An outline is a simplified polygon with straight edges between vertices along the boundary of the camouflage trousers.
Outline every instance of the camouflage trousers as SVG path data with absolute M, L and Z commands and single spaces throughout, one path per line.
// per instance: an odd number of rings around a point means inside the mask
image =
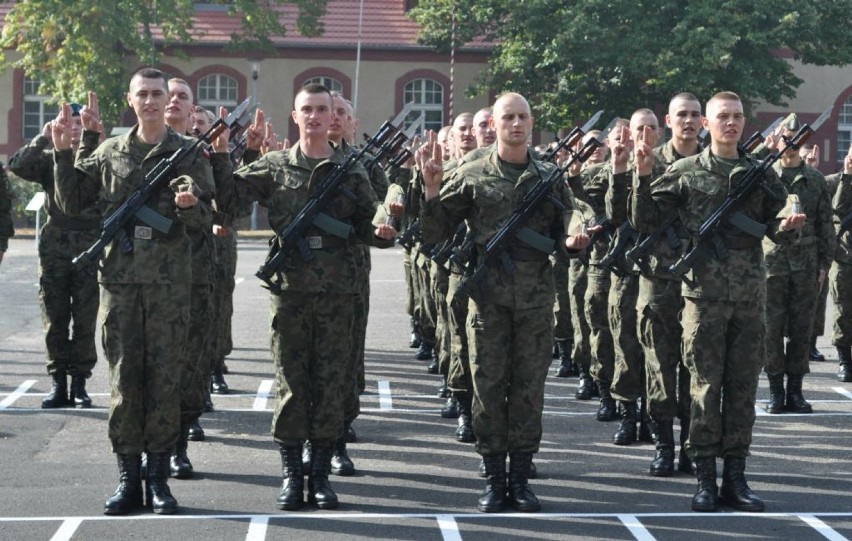
M 554 332 L 554 339 L 561 340 L 573 341 L 574 335 L 573 324 L 571 314 L 571 306 L 569 286 L 569 263 L 559 259 L 554 259 L 552 263 L 554 282 L 556 286 L 556 293 L 554 305 L 554 317 L 555 321 Z
M 811 335 L 814 338 L 821 336 L 825 333 L 827 299 L 830 287 L 828 275 L 826 277 L 819 292 L 819 293 L 816 311 L 815 314 L 813 328 Z
M 834 315 L 832 345 L 847 347 L 852 346 L 852 265 L 835 262 L 830 269 L 829 278 L 830 291 L 835 310 Z
M 815 272 L 801 271 L 783 275 L 769 276 L 766 282 L 766 372 L 770 375 L 803 375 L 809 373 L 809 356 L 813 322 L 819 298 L 818 280 Z M 789 339 L 785 345 L 785 329 Z
M 215 368 L 223 363 L 225 358 L 231 353 L 233 347 L 232 336 L 233 298 L 235 287 L 235 278 L 237 259 L 236 236 L 233 232 L 230 236 L 222 237 L 214 237 L 217 254 L 218 264 L 214 275 L 213 292 L 214 301 L 213 322 L 209 327 L 208 332 L 214 333 L 211 342 L 212 357 L 210 361 L 208 376 Z
M 455 393 L 468 392 L 472 391 L 472 380 L 468 349 L 468 342 L 466 324 L 468 312 L 468 296 L 457 294 L 461 275 L 456 273 L 451 273 L 448 280 L 447 297 L 447 303 L 448 325 L 450 333 L 451 350 L 450 363 L 448 375 L 448 388 Z
M 637 306 L 639 340 L 644 350 L 646 375 L 646 392 L 649 414 L 655 421 L 662 422 L 672 421 L 676 417 L 680 419 L 689 419 L 691 405 L 689 372 L 683 363 L 681 350 L 682 330 L 680 320 L 683 303 L 680 281 L 656 278 L 648 278 L 642 275 L 639 286 L 639 296 Z
M 615 359 L 613 340 L 610 328 L 608 312 L 608 300 L 610 285 L 610 275 L 608 271 L 589 270 L 587 274 L 587 285 L 584 300 L 585 315 L 590 329 L 591 374 L 596 381 L 611 383 L 613 378 Z
M 686 298 L 682 319 L 683 333 L 684 361 L 691 374 L 692 422 L 686 448 L 691 458 L 718 457 L 744 457 L 748 455 L 755 418 L 755 402 L 759 376 L 765 356 L 764 292 L 759 292 L 753 299 L 740 302 Z
M 351 357 L 352 340 L 350 335 L 353 323 L 356 295 L 331 293 L 304 293 L 285 290 L 279 295 L 271 296 L 271 350 L 276 372 L 276 391 L 278 400 L 272 422 L 272 437 L 282 447 L 299 447 L 306 439 L 321 447 L 330 445 L 343 435 L 345 383 L 346 365 Z
M 99 295 L 97 277 L 93 269 L 72 264 L 72 259 L 85 250 L 97 239 L 91 231 L 78 231 L 58 227 L 48 223 L 42 229 L 39 244 L 39 298 L 45 338 L 47 372 L 52 375 L 58 370 L 64 370 L 70 375 L 82 375 L 89 378 L 97 360 L 95 337 L 99 304 Z
M 574 331 L 574 345 L 572 356 L 574 361 L 587 367 L 591 366 L 591 351 L 590 336 L 591 330 L 585 312 L 585 295 L 588 281 L 587 274 L 587 268 L 577 259 L 571 261 L 569 272 L 569 291 L 572 326 Z
M 403 257 L 403 263 L 404 277 L 406 285 L 406 313 L 417 321 L 419 321 L 419 284 L 416 278 L 416 273 L 413 268 L 411 260 L 411 256 L 409 250 L 404 250 Z
M 434 351 L 439 367 L 439 373 L 448 376 L 451 356 L 451 335 L 448 311 L 447 298 L 449 274 L 444 268 L 432 263 L 431 282 L 433 287 L 432 296 L 435 303 L 436 311 L 435 342 Z
M 102 284 L 100 313 L 102 322 L 102 337 L 104 353 L 109 364 L 111 395 L 108 423 L 108 433 L 114 453 L 135 455 L 170 451 L 178 437 L 180 422 L 181 381 L 189 328 L 190 300 L 186 285 L 156 284 Z
M 479 305 L 470 300 L 468 307 L 468 340 L 473 386 L 472 416 L 477 452 L 484 456 L 509 452 L 534 453 L 538 451 L 542 435 L 542 417 L 545 381 L 551 361 L 553 318 L 551 305 L 524 309 L 514 309 L 490 303 Z
M 186 348 L 186 358 L 183 364 L 180 393 L 181 422 L 188 423 L 197 419 L 203 414 L 205 403 L 205 391 L 211 371 L 212 345 L 213 336 L 211 332 L 215 301 L 212 284 L 193 284 L 191 288 L 189 333 Z
M 365 352 L 366 334 L 368 322 L 370 289 L 369 276 L 372 269 L 370 247 L 362 245 L 364 271 L 362 290 L 356 297 L 351 338 L 352 344 L 349 362 L 346 368 L 345 382 L 344 415 L 345 421 L 350 422 L 357 418 L 360 413 L 360 395 L 365 388 Z
M 644 360 L 644 353 L 637 335 L 638 330 L 637 303 L 639 288 L 639 275 L 626 275 L 622 277 L 613 276 L 610 288 L 608 308 L 610 327 L 613 341 L 615 361 L 611 392 L 615 399 L 625 401 L 635 401 L 643 395 L 645 387 Z
M 421 332 L 422 339 L 434 346 L 436 338 L 437 308 L 434 300 L 430 269 L 431 261 L 426 268 L 416 265 L 411 268 L 416 274 L 418 282 L 419 294 L 419 305 Z M 417 258 L 425 258 L 421 253 Z

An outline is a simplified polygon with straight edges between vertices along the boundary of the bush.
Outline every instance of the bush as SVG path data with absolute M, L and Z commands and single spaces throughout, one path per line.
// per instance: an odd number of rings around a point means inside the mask
M 10 182 L 13 199 L 12 217 L 15 224 L 20 227 L 35 227 L 36 219 L 35 213 L 25 209 L 27 205 L 34 195 L 42 190 L 40 184 L 25 181 L 11 172 L 7 172 Z

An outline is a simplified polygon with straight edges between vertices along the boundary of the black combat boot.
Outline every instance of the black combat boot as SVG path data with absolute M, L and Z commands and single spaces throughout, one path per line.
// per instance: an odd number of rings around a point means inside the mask
M 596 417 L 598 421 L 607 422 L 615 420 L 618 418 L 618 413 L 615 401 L 612 397 L 610 391 L 611 382 L 599 381 L 598 385 L 600 396 L 600 405 Z
M 170 452 L 160 452 L 158 453 L 147 453 L 147 459 L 148 467 L 146 483 L 146 491 L 148 495 L 148 506 L 152 508 L 153 512 L 157 514 L 172 514 L 176 513 L 178 505 L 176 500 L 172 495 L 167 483 L 169 477 L 170 463 Z
M 282 510 L 297 510 L 301 508 L 304 502 L 304 479 L 302 459 L 302 448 L 298 446 L 292 447 L 281 447 L 280 452 L 282 464 L 282 475 L 283 477 L 282 486 L 276 501 L 276 506 Z
M 836 346 L 839 359 L 839 367 L 837 375 L 837 379 L 842 382 L 852 382 L 852 347 L 848 346 Z
M 215 394 L 229 394 L 229 387 L 224 378 L 224 374 L 220 365 L 213 371 L 211 378 L 211 392 Z
M 558 346 L 556 340 L 553 341 L 552 350 L 552 359 L 556 359 L 559 358 L 559 351 Z
M 613 436 L 613 444 L 618 445 L 629 445 L 637 441 L 637 422 L 638 418 L 636 402 L 619 401 L 619 406 L 621 413 L 621 419 L 619 427 Z
M 716 482 L 716 462 L 715 457 L 704 457 L 693 460 L 696 466 L 696 474 L 698 481 L 697 493 L 693 496 L 691 506 L 692 510 L 698 512 L 715 512 L 718 506 L 717 497 L 718 490 Z
M 591 400 L 594 392 L 594 381 L 589 372 L 589 366 L 579 363 L 575 363 L 579 378 L 578 385 L 575 394 L 575 398 L 579 400 Z
M 332 454 L 332 446 L 321 446 L 312 442 L 313 454 L 313 459 L 310 470 L 308 486 L 308 501 L 314 504 L 321 509 L 336 509 L 338 506 L 338 498 L 331 486 L 328 479 Z
M 204 391 L 204 412 L 214 412 L 215 410 L 212 400 L 210 386 L 205 386 Z
M 427 368 L 427 373 L 436 375 L 439 374 L 439 370 L 440 366 L 438 361 L 437 354 L 433 356 Z
M 639 427 L 637 435 L 637 440 L 641 442 L 656 443 L 656 437 L 653 432 L 653 428 L 650 416 L 647 410 L 647 399 L 642 396 L 640 403 L 641 405 L 638 412 L 639 418 Z
M 142 485 L 140 475 L 141 455 L 126 455 L 118 454 L 117 458 L 119 473 L 119 484 L 113 495 L 104 504 L 104 515 L 123 515 L 143 507 Z
M 505 506 L 507 498 L 506 459 L 506 453 L 492 455 L 484 455 L 483 460 L 487 482 L 486 490 L 479 499 L 477 507 L 479 511 L 487 513 L 494 513 L 502 511 Z
M 352 421 L 344 421 L 344 438 L 347 443 L 357 443 L 357 435 L 352 425 Z
M 811 340 L 811 344 L 809 354 L 809 360 L 816 362 L 825 362 L 825 358 L 823 354 L 817 349 L 816 344 L 817 338 L 815 335 Z
M 746 460 L 745 457 L 733 457 L 729 456 L 724 459 L 723 478 L 720 496 L 723 503 L 732 507 L 740 511 L 749 512 L 764 512 L 764 503 L 749 487 L 746 481 L 744 474 Z
M 419 348 L 421 344 L 421 340 L 420 331 L 419 325 L 415 317 L 410 317 L 410 333 L 409 348 Z
M 574 371 L 574 366 L 572 360 L 572 353 L 573 343 L 568 340 L 556 340 L 560 362 L 560 364 L 555 373 L 555 377 L 566 378 L 576 375 Z
M 786 405 L 786 410 L 793 413 L 797 413 L 806 414 L 813 413 L 813 408 L 805 399 L 802 392 L 802 386 L 803 374 L 787 374 Z
M 72 375 L 71 380 L 69 402 L 73 402 L 76 408 L 90 408 L 92 404 L 91 398 L 88 395 L 85 387 L 86 383 L 86 377 L 83 375 Z
M 431 360 L 433 357 L 433 344 L 425 339 L 421 338 L 421 342 L 418 350 L 415 354 L 415 358 L 418 360 Z
M 51 390 L 41 403 L 42 409 L 52 409 L 65 407 L 70 404 L 68 395 L 67 372 L 63 369 L 58 369 L 51 375 L 52 381 Z
M 446 418 L 458 418 L 460 413 L 458 401 L 455 396 L 451 395 L 447 399 L 445 404 L 441 411 L 441 417 Z
M 174 452 L 170 458 L 169 472 L 170 476 L 179 479 L 189 479 L 193 477 L 193 467 L 187 455 L 188 445 L 188 440 L 190 423 L 182 420 L 178 439 L 176 443 Z
M 458 419 L 458 427 L 455 432 L 455 439 L 460 442 L 471 443 L 476 440 L 472 426 L 472 416 L 471 407 L 472 397 L 470 393 L 456 393 L 459 414 Z
M 334 442 L 332 457 L 330 463 L 331 473 L 341 476 L 350 476 L 355 474 L 355 468 L 354 464 L 348 455 L 345 438 L 342 437 Z
M 438 389 L 437 396 L 440 398 L 446 398 L 450 397 L 450 391 L 448 386 L 447 377 L 446 375 L 442 375 L 442 382 Z
M 536 512 L 540 510 L 540 505 L 539 501 L 530 488 L 528 481 L 530 477 L 530 468 L 532 464 L 532 453 L 510 453 L 510 460 L 508 490 L 508 500 L 515 510 L 519 512 Z
M 772 375 L 768 374 L 769 388 L 769 400 L 765 411 L 770 414 L 779 414 L 785 411 L 784 401 L 785 397 L 784 384 L 784 374 Z
M 652 420 L 656 451 L 655 456 L 651 463 L 649 472 L 651 476 L 664 477 L 669 477 L 673 475 L 674 471 L 674 447 L 673 422 L 671 420 L 656 422 Z
M 203 428 L 202 428 L 198 419 L 191 421 L 189 426 L 188 439 L 190 441 L 204 441 L 206 437 Z
M 695 465 L 691 458 L 687 454 L 685 446 L 689 436 L 690 418 L 680 418 L 680 435 L 679 439 L 680 443 L 680 447 L 678 457 L 678 471 L 692 475 L 695 475 Z
M 311 465 L 313 461 L 313 450 L 312 443 L 308 440 L 303 444 L 302 453 L 303 475 L 310 475 Z

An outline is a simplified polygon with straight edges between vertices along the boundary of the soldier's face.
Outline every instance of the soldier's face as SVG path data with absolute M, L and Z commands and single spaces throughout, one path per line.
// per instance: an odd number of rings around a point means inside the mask
M 210 128 L 211 124 L 207 114 L 203 112 L 198 112 L 193 114 L 193 131 L 200 134 L 204 134 Z
M 165 109 L 168 102 L 168 94 L 167 87 L 162 78 L 148 78 L 137 76 L 132 79 L 127 97 L 129 105 L 133 108 L 139 124 L 163 123 Z
M 496 133 L 489 123 L 492 116 L 491 112 L 487 111 L 480 111 L 474 116 L 473 123 L 473 130 L 478 149 L 492 145 L 496 139 Z
M 452 133 L 452 137 L 455 146 L 463 155 L 477 147 L 476 139 L 473 133 L 473 119 L 469 116 L 458 117 L 453 124 Z
M 720 99 L 718 100 L 711 100 L 707 108 L 707 115 L 703 121 L 704 126 L 710 133 L 712 140 L 721 144 L 728 145 L 734 145 L 739 141 L 743 131 L 745 123 L 745 118 L 741 101 Z
M 491 122 L 495 130 L 499 144 L 505 145 L 510 147 L 527 146 L 533 127 L 533 120 L 528 103 L 524 100 L 515 96 L 509 96 L 499 99 L 495 105 Z
M 72 146 L 76 146 L 79 145 L 80 140 L 83 128 L 82 123 L 82 118 L 78 115 L 76 116 L 72 116 L 71 122 L 71 126 L 72 130 L 71 137 Z
M 294 103 L 295 109 L 292 114 L 293 119 L 299 128 L 300 138 L 312 137 L 327 137 L 328 131 L 333 119 L 332 104 L 332 97 L 324 92 L 316 93 L 299 92 Z
M 786 128 L 782 130 L 782 135 L 785 139 L 790 140 L 796 135 L 796 131 L 790 130 Z M 789 147 L 785 150 L 784 155 L 791 157 L 798 154 L 798 150 L 792 147 Z
M 631 118 L 630 127 L 631 137 L 633 142 L 639 141 L 643 136 L 644 131 L 646 127 L 652 128 L 649 139 L 645 142 L 652 147 L 656 146 L 659 133 L 657 119 L 655 115 L 647 114 L 641 114 L 639 115 L 635 115 Z
M 679 139 L 685 141 L 692 141 L 696 139 L 701 127 L 702 117 L 700 104 L 696 101 L 678 99 L 670 102 L 668 113 L 666 116 L 666 124 L 672 131 L 673 138 Z
M 340 97 L 335 96 L 333 99 L 333 118 L 329 127 L 328 135 L 330 139 L 338 139 L 345 136 L 349 137 L 353 129 L 352 120 L 352 115 L 347 103 Z
M 586 161 L 587 164 L 601 163 L 605 161 L 608 149 L 607 145 L 598 145 Z M 600 136 L 600 131 L 595 133 L 590 133 L 585 135 L 582 140 L 583 145 L 584 145 L 595 136 Z
M 169 82 L 169 92 L 168 96 L 169 100 L 165 110 L 165 117 L 167 121 L 183 122 L 189 119 L 193 110 L 193 97 L 191 89 L 185 84 L 174 82 Z

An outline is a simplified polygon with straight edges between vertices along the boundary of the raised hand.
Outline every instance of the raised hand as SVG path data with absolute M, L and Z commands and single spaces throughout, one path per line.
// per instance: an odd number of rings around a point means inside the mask
M 80 114 L 81 120 L 84 130 L 99 133 L 103 132 L 103 126 L 100 120 L 99 113 L 98 98 L 96 93 L 92 91 L 89 91 L 87 104 L 81 109 Z
M 619 141 L 612 147 L 612 153 L 613 173 L 617 174 L 625 172 L 627 170 L 627 166 L 632 148 L 630 136 L 630 128 L 624 125 L 621 130 L 621 135 Z
M 51 127 L 51 136 L 55 150 L 67 150 L 72 148 L 72 143 L 71 106 L 66 102 L 62 102 L 58 116 L 50 123 Z
M 274 132 L 274 128 L 271 122 L 266 122 L 265 125 L 264 138 L 261 147 L 261 153 L 265 154 L 271 151 L 282 150 L 282 145 L 278 138 L 277 134 Z
M 424 181 L 424 196 L 426 201 L 433 199 L 439 195 L 443 173 L 443 154 L 435 132 L 429 132 L 429 140 L 423 152 L 424 161 L 421 169 Z
M 215 153 L 229 153 L 229 145 L 230 131 L 227 127 L 211 142 Z M 222 120 L 226 119 L 228 115 L 228 110 L 224 107 L 220 107 L 219 115 Z
M 803 157 L 804 161 L 807 165 L 815 168 L 819 168 L 819 149 L 818 145 L 813 145 L 809 152 Z
M 247 127 L 246 138 L 246 148 L 251 150 L 260 151 L 265 135 L 265 125 L 264 114 L 262 110 L 258 109 L 256 112 L 254 122 Z
M 641 176 L 651 175 L 655 158 L 653 152 L 653 148 L 650 143 L 653 139 L 653 128 L 649 126 L 645 126 L 639 136 L 639 140 L 635 142 L 634 151 L 634 156 L 637 173 Z

